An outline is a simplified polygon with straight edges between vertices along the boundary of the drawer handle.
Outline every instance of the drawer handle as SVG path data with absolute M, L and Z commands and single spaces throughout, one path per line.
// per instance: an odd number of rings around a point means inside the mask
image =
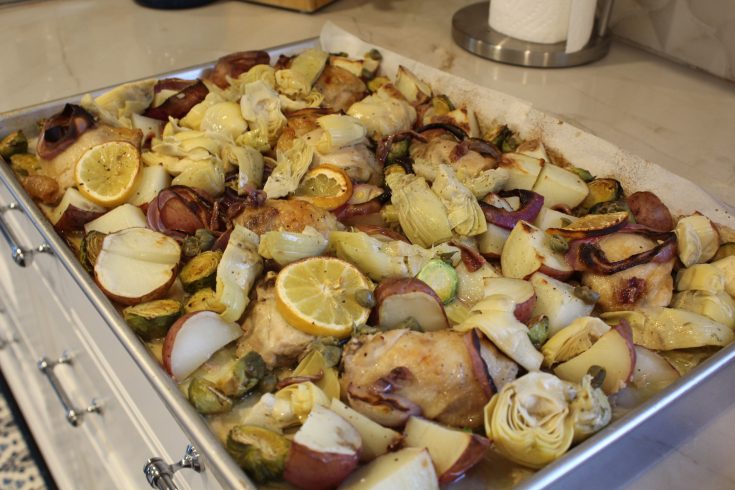
M 9 228 L 2 215 L 6 212 L 12 210 L 16 210 L 22 212 L 22 208 L 19 207 L 17 203 L 11 203 L 4 206 L 0 206 L 0 233 L 8 244 L 11 250 L 11 257 L 16 264 L 21 267 L 26 267 L 30 262 L 34 254 L 41 253 L 53 254 L 52 248 L 46 242 L 34 248 L 24 248 L 19 246 L 14 234 Z
M 190 444 L 186 449 L 185 455 L 179 462 L 169 465 L 160 458 L 156 457 L 149 459 L 144 467 L 144 472 L 150 486 L 159 490 L 178 490 L 173 480 L 173 474 L 182 469 L 188 468 L 198 473 L 204 472 L 204 468 L 197 450 Z
M 72 365 L 72 357 L 69 353 L 65 352 L 56 360 L 51 360 L 45 356 L 40 359 L 37 364 L 39 369 L 47 378 L 52 388 L 60 401 L 65 412 L 65 418 L 73 427 L 77 427 L 81 422 L 83 415 L 87 413 L 94 413 L 101 414 L 103 408 L 94 398 L 88 408 L 80 409 L 75 408 L 66 392 L 63 388 L 54 372 L 54 368 L 59 365 L 63 364 Z

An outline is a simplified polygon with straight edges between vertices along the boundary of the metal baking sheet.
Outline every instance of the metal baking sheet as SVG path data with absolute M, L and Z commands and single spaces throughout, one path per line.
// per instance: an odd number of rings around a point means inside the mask
M 661 448 L 650 446 L 657 432 L 680 433 L 682 440 L 691 435 L 693 430 L 735 402 L 735 390 L 730 389 L 735 378 L 735 345 L 729 345 L 650 400 L 616 421 L 599 433 L 568 452 L 565 456 L 521 482 L 519 488 L 575 488 L 614 487 L 623 484 L 661 456 Z M 224 488 L 253 488 L 252 484 L 227 454 L 204 421 L 181 395 L 178 389 L 127 325 L 109 300 L 99 289 L 60 236 L 20 185 L 7 165 L 0 165 L 0 178 L 60 260 L 148 378 L 179 424 L 203 456 L 207 470 L 211 472 Z M 19 128 L 35 135 L 36 120 L 57 112 L 65 102 L 79 102 L 81 94 L 46 103 L 0 114 L 0 135 Z M 317 38 L 267 49 L 271 56 L 293 53 L 319 44 Z M 204 64 L 182 70 L 151 76 L 156 78 L 169 77 L 196 78 L 213 65 Z M 105 92 L 110 87 L 91 92 L 95 95 Z M 518 100 L 508 97 L 513 104 Z M 656 191 L 655 182 L 650 188 Z
M 0 164 L 0 179 L 9 190 L 13 198 L 17 202 L 69 273 L 115 334 L 160 396 L 202 457 L 206 471 L 211 472 L 224 489 L 256 488 L 227 453 L 203 419 L 191 406 L 174 383 L 127 325 L 115 307 L 96 285 L 93 279 L 83 268 L 71 250 L 25 191 L 8 165 Z M 29 135 L 37 134 L 36 122 L 59 111 L 65 103 L 78 103 L 84 93 L 0 114 L 0 135 L 21 128 Z M 290 55 L 318 45 L 316 37 L 305 40 L 266 49 L 273 59 L 282 54 Z M 204 71 L 212 67 L 213 62 L 167 73 L 153 75 L 147 78 L 177 77 L 187 79 L 194 79 L 202 76 Z M 95 96 L 105 92 L 114 86 L 90 92 Z M 141 484 L 144 477 L 141 470 Z

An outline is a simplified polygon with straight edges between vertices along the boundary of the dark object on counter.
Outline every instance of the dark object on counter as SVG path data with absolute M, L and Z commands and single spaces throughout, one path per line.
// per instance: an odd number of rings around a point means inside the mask
M 183 9 L 197 7 L 213 3 L 216 0 L 135 0 L 137 4 L 147 7 L 161 9 Z

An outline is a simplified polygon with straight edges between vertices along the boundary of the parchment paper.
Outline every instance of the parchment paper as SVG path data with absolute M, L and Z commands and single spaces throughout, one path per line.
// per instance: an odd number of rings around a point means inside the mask
M 430 84 L 435 92 L 446 94 L 456 106 L 466 106 L 475 110 L 481 127 L 495 121 L 504 123 L 519 133 L 523 139 L 540 138 L 551 153 L 561 155 L 571 164 L 588 170 L 598 177 L 613 177 L 618 179 L 629 193 L 646 190 L 653 192 L 667 205 L 675 216 L 699 211 L 718 223 L 735 228 L 735 209 L 720 201 L 697 185 L 673 173 L 658 165 L 631 154 L 594 135 L 536 109 L 529 102 L 489 88 L 479 86 L 461 78 L 428 66 L 376 45 L 367 43 L 332 23 L 327 21 L 321 32 L 320 38 L 323 49 L 332 52 L 345 52 L 360 59 L 368 49 L 377 48 L 383 56 L 381 71 L 393 80 L 399 65 L 403 65 Z

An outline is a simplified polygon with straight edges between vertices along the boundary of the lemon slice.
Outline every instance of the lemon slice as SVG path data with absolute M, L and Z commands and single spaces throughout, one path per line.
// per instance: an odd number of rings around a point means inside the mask
M 346 203 L 352 195 L 353 188 L 351 180 L 344 170 L 338 167 L 328 164 L 322 164 L 312 169 L 306 173 L 294 195 L 295 198 L 308 201 L 318 207 L 329 210 L 335 209 Z
M 624 211 L 606 214 L 593 214 L 582 217 L 570 224 L 560 228 L 549 228 L 546 233 L 560 235 L 569 238 L 574 239 L 597 236 L 614 232 L 623 227 L 628 222 L 628 213 Z
M 133 190 L 135 182 L 140 169 L 140 153 L 137 147 L 127 142 L 116 141 L 104 143 L 93 147 L 83 154 L 77 163 L 75 169 L 75 180 L 78 190 L 87 198 L 97 204 L 107 207 L 111 207 L 124 203 Z
M 357 292 L 365 289 L 372 290 L 373 286 L 370 280 L 366 277 L 353 265 L 340 259 L 329 257 L 312 257 L 290 264 L 281 270 L 276 280 L 275 288 L 277 309 L 289 324 L 304 332 L 315 335 L 326 335 L 338 337 L 347 337 L 352 331 L 354 326 L 366 323 L 370 309 L 359 304 L 355 297 Z

